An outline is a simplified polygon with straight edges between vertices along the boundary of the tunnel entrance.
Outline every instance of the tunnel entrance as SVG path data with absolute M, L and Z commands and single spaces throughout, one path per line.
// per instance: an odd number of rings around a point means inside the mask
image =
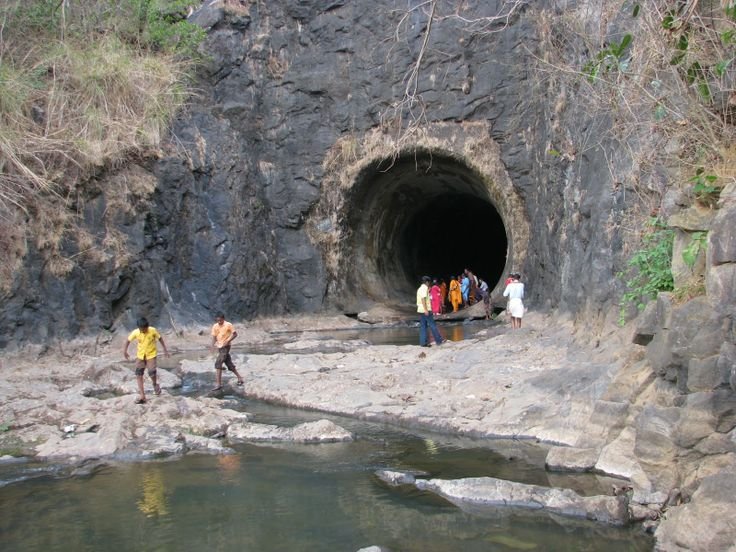
M 413 304 L 416 288 L 422 275 L 446 279 L 468 268 L 487 281 L 491 289 L 501 280 L 508 263 L 509 242 L 504 221 L 492 199 L 488 182 L 484 177 L 454 157 L 427 153 L 421 154 L 414 153 L 395 159 L 372 162 L 362 170 L 348 200 L 348 212 L 350 264 L 346 276 L 347 291 L 366 300 L 399 304 Z

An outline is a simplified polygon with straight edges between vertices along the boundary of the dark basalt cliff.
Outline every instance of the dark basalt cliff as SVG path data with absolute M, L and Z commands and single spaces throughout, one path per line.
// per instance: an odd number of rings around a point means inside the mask
M 622 191 L 613 191 L 603 150 L 591 149 L 577 158 L 550 156 L 548 150 L 571 133 L 590 132 L 591 120 L 567 106 L 571 99 L 532 74 L 531 65 L 541 52 L 537 25 L 524 6 L 479 32 L 462 19 L 442 18 L 433 26 L 417 80 L 423 125 L 400 146 L 388 143 L 401 119 L 388 117 L 406 89 L 406 76 L 415 64 L 426 33 L 427 15 L 421 10 L 407 11 L 403 3 L 388 0 L 377 2 L 320 1 L 251 3 L 237 10 L 225 10 L 221 2 L 209 2 L 191 17 L 210 31 L 204 49 L 209 57 L 195 99 L 172 129 L 171 143 L 161 159 L 120 173 L 150 171 L 158 181 L 151 193 L 123 197 L 132 209 L 112 212 L 111 202 L 120 189 L 90 185 L 78 206 L 91 230 L 111 223 L 127 237 L 129 259 L 81 264 L 63 281 L 47 275 L 33 250 L 1 312 L 4 343 L 92 333 L 143 312 L 164 326 L 178 321 L 208 320 L 214 310 L 223 309 L 236 319 L 271 313 L 313 312 L 330 307 L 351 313 L 376 301 L 410 303 L 417 276 L 425 272 L 445 276 L 470 266 L 495 286 L 512 267 L 523 272 L 529 284 L 529 303 L 537 308 L 560 308 L 602 319 L 621 293 L 614 275 L 620 262 L 621 236 L 610 224 L 627 207 Z M 468 3 L 464 13 L 477 19 L 502 12 L 502 2 Z

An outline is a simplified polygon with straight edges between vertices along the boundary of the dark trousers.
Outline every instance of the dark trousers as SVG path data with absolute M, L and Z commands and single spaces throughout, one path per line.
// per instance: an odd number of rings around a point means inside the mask
M 432 312 L 428 314 L 420 314 L 420 345 L 423 346 L 428 344 L 427 339 L 427 328 L 429 327 L 436 343 L 438 344 L 442 343 L 443 339 L 438 330 L 433 317 Z
M 223 370 L 223 363 L 231 372 L 235 367 L 230 354 L 230 345 L 218 349 L 218 357 L 215 362 L 215 368 L 218 370 Z

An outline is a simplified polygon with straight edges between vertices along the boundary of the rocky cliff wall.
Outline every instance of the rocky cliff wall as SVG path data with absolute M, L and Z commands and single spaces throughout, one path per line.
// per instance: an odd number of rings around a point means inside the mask
M 423 4 L 394 1 L 234 2 L 210 0 L 190 18 L 208 30 L 198 93 L 172 129 L 170 144 L 159 156 L 87 185 L 75 207 L 104 248 L 107 228 L 115 228 L 126 247 L 102 260 L 81 258 L 66 278 L 53 277 L 44 267 L 42 253 L 29 248 L 24 271 L 20 272 L 0 311 L 3 344 L 90 333 L 130 324 L 140 313 L 165 326 L 208 319 L 219 308 L 238 320 L 269 313 L 312 312 L 330 308 L 352 313 L 378 300 L 410 305 L 416 279 L 426 271 L 444 277 L 469 266 L 495 286 L 511 268 L 524 273 L 531 308 L 563 310 L 580 316 L 593 335 L 617 317 L 622 284 L 615 276 L 624 266 L 628 223 L 650 206 L 641 196 L 661 191 L 667 171 L 650 171 L 649 180 L 617 178 L 640 169 L 630 152 L 617 146 L 611 113 L 586 110 L 574 80 L 560 78 L 554 71 L 564 61 L 581 65 L 591 52 L 562 34 L 573 24 L 596 29 L 597 36 L 618 36 L 616 11 L 600 2 L 466 2 L 456 10 L 441 3 L 431 22 Z M 79 252 L 70 243 L 67 254 L 76 259 Z
M 428 14 L 416 4 L 384 0 L 372 3 L 342 1 L 207 3 L 191 17 L 209 31 L 199 93 L 172 129 L 171 145 L 160 158 L 131 169 L 155 174 L 156 188 L 132 200 L 134 211 L 112 215 L 106 207 L 115 191 L 94 185 L 79 197 L 85 224 L 99 233 L 100 225 L 118 226 L 130 245 L 124 262 L 80 262 L 66 279 L 54 278 L 39 268 L 41 256 L 32 251 L 1 311 L 4 343 L 96 332 L 145 314 L 164 325 L 209 318 L 214 310 L 225 309 L 232 317 L 338 308 L 350 311 L 382 298 L 382 289 L 390 289 L 392 302 L 409 303 L 416 278 L 426 271 L 444 276 L 469 266 L 496 285 L 510 268 L 522 271 L 528 281 L 529 303 L 535 307 L 604 312 L 617 300 L 615 274 L 622 237 L 601 231 L 614 212 L 625 208 L 625 201 L 611 192 L 605 156 L 591 151 L 578 158 L 549 156 L 550 147 L 572 131 L 557 120 L 571 100 L 537 76 L 532 67 L 543 49 L 537 14 L 555 4 L 534 6 L 520 2 L 503 18 L 508 3 L 479 1 L 464 4 L 462 13 L 440 12 L 430 32 L 415 83 L 421 100 L 407 112 L 400 103 L 427 32 Z M 405 189 L 386 195 L 376 206 L 402 223 L 359 239 L 353 219 L 375 196 L 369 187 L 387 182 L 409 182 Z M 475 150 L 462 144 L 469 122 L 486 133 Z M 345 217 L 325 223 L 324 210 L 336 202 L 345 205 Z M 334 259 L 319 234 L 332 232 L 342 249 Z M 378 249 L 369 265 L 349 264 L 364 258 L 368 246 Z M 357 166 L 373 166 L 374 175 L 358 181 Z M 343 178 L 342 197 L 328 183 Z M 440 256 L 437 267 L 426 261 L 433 253 Z M 428 199 L 420 192 L 425 183 L 432 191 Z M 444 254 L 454 246 L 465 247 L 454 255 Z M 412 168 L 411 158 L 419 152 L 419 163 Z M 412 122 L 428 122 L 410 131 Z M 573 109 L 568 120 L 580 121 Z M 423 235 L 435 227 L 437 237 Z M 350 170 L 356 179 L 343 182 Z

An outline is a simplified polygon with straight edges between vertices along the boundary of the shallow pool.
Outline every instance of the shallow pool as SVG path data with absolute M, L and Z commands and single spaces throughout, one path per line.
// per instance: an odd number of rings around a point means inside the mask
M 355 442 L 317 445 L 243 445 L 236 454 L 221 456 L 189 456 L 179 460 L 113 465 L 85 477 L 60 478 L 51 474 L 0 487 L 0 550 L 155 550 L 354 551 L 374 544 L 395 551 L 505 551 L 534 550 L 587 551 L 652 550 L 652 541 L 635 528 L 621 529 L 527 511 L 496 509 L 481 516 L 468 514 L 437 497 L 408 488 L 394 489 L 384 486 L 373 474 L 379 468 L 422 470 L 437 478 L 490 475 L 529 483 L 568 486 L 587 494 L 605 490 L 607 481 L 590 476 L 556 476 L 543 471 L 544 449 L 531 443 L 512 441 L 476 441 L 407 431 L 394 427 L 332 416 L 328 417 L 356 434 Z M 298 411 L 229 398 L 226 402 L 253 412 L 257 422 L 287 425 L 322 418 L 322 414 Z M 0 476 L 7 482 L 31 466 L 3 466 Z

